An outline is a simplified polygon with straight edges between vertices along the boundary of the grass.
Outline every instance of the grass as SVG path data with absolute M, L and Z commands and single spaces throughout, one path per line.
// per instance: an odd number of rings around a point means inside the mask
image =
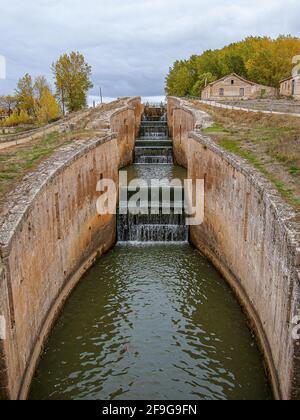
M 239 142 L 232 140 L 224 139 L 220 140 L 219 144 L 226 150 L 241 157 L 246 160 L 254 167 L 260 171 L 267 179 L 273 183 L 273 184 L 284 198 L 291 204 L 295 207 L 300 210 L 300 199 L 296 198 L 294 194 L 294 190 L 286 186 L 282 181 L 278 180 L 274 174 L 270 172 L 255 154 L 250 151 L 241 148 Z
M 227 131 L 221 124 L 215 123 L 214 123 L 212 127 L 210 127 L 203 129 L 203 132 L 207 134 L 216 133 L 222 133 Z
M 291 167 L 289 171 L 291 175 L 296 175 L 294 176 L 300 175 L 300 167 L 296 167 L 294 166 L 292 167 Z
M 300 210 L 300 119 L 294 117 L 262 114 L 212 108 L 195 101 L 193 103 L 196 107 L 206 111 L 213 117 L 214 123 L 212 127 L 203 130 L 204 134 L 209 134 L 212 138 L 226 150 L 243 158 L 254 167 L 260 171 L 274 186 L 279 192 L 283 198 L 298 210 Z
M 224 140 L 220 140 L 219 144 L 226 150 L 241 157 L 246 160 L 253 166 L 257 169 L 261 171 L 265 176 L 268 176 L 269 174 L 267 170 L 254 153 L 251 152 L 241 148 L 241 147 L 238 141 L 234 140 L 226 139 L 222 139 Z
M 93 137 L 100 137 L 106 134 L 103 130 L 92 130 L 86 129 L 87 124 L 92 120 L 101 114 L 117 108 L 122 104 L 122 100 L 117 100 L 109 104 L 105 104 L 100 108 L 90 109 L 87 115 L 81 116 L 80 120 L 76 123 L 77 129 L 67 133 L 63 133 L 55 132 L 45 136 L 40 139 L 33 140 L 22 145 L 12 147 L 8 149 L 0 149 L 0 211 L 5 201 L 6 194 L 15 187 L 26 174 L 32 171 L 44 160 L 49 157 L 60 147 L 75 140 L 87 140 Z
M 46 136 L 39 140 L 13 148 L 0 151 L 0 208 L 5 199 L 5 194 L 15 186 L 23 176 L 37 167 L 39 163 L 50 156 L 60 147 L 75 140 L 84 139 L 88 139 L 96 135 L 101 135 L 104 133 L 94 130 L 80 130 L 70 133 L 53 133 Z

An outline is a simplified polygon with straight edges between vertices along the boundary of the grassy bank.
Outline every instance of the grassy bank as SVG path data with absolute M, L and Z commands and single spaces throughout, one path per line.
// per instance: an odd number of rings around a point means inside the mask
M 99 117 L 103 114 L 119 107 L 122 105 L 122 100 L 117 100 L 97 108 L 88 110 L 87 114 L 81 116 L 80 120 L 76 123 L 77 129 L 72 130 L 71 132 L 63 133 L 56 132 L 46 135 L 40 139 L 32 140 L 27 143 L 6 149 L 0 150 L 0 211 L 5 199 L 6 194 L 16 186 L 23 176 L 32 171 L 45 159 L 52 155 L 59 147 L 75 140 L 80 140 L 89 139 L 93 137 L 99 137 L 107 133 L 99 130 L 86 129 L 87 124 L 94 119 Z
M 35 169 L 40 162 L 52 155 L 54 151 L 63 145 L 75 140 L 88 139 L 94 136 L 99 136 L 104 134 L 100 131 L 86 130 L 80 130 L 69 133 L 53 133 L 46 136 L 39 140 L 33 141 L 24 145 L 4 150 L 0 152 L 0 209 L 5 199 L 5 194 L 12 189 L 13 189 L 23 176 Z
M 196 101 L 193 101 L 193 105 L 207 112 L 211 115 L 215 122 L 214 126 L 203 131 L 208 134 L 226 150 L 242 157 L 261 172 L 267 178 L 268 178 L 286 200 L 298 210 L 300 210 L 300 119 L 294 117 L 270 115 L 227 110 L 214 108 L 200 104 Z

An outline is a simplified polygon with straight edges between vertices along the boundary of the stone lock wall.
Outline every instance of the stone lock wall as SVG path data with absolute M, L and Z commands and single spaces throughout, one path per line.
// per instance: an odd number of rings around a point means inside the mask
M 182 102 L 174 98 L 169 98 L 167 107 L 169 131 L 173 140 L 174 152 L 174 158 L 178 164 L 187 168 L 188 150 L 188 137 L 190 132 L 196 128 L 206 127 L 211 125 L 211 121 L 207 114 L 199 110 L 191 109 L 186 105 L 184 112 L 182 112 L 182 108 L 178 106 Z
M 246 310 L 265 357 L 276 397 L 280 399 L 300 399 L 300 342 L 294 339 L 292 333 L 294 317 L 300 314 L 300 237 L 299 214 L 282 201 L 278 194 L 266 180 L 243 160 L 223 150 L 208 137 L 201 134 L 200 128 L 209 124 L 208 116 L 195 109 L 187 102 L 169 97 L 169 107 L 170 127 L 174 136 L 174 146 L 177 160 L 187 167 L 189 179 L 205 179 L 205 217 L 203 225 L 190 227 L 191 242 L 214 263 L 231 285 Z M 172 120 L 172 115 L 178 117 Z M 181 143 L 178 141 L 181 133 Z
M 124 167 L 130 165 L 133 161 L 133 155 L 135 140 L 139 130 L 141 119 L 141 115 L 143 112 L 143 108 L 138 98 L 134 98 L 130 100 L 130 107 L 127 106 L 114 113 L 111 118 L 111 130 L 118 133 L 118 144 L 120 160 L 120 167 Z
M 36 171 L 25 177 L 16 190 L 9 194 L 6 208 L 1 215 L 0 234 L 0 316 L 6 320 L 6 337 L 0 337 L 0 399 L 22 399 L 26 398 L 32 377 L 48 334 L 65 300 L 84 273 L 98 258 L 115 244 L 116 226 L 116 219 L 115 215 L 99 216 L 96 210 L 96 202 L 100 194 L 96 190 L 97 182 L 102 178 L 108 178 L 118 182 L 118 168 L 131 157 L 134 145 L 135 135 L 141 116 L 140 98 L 128 99 L 121 109 L 112 111 L 110 116 L 111 128 L 107 128 L 107 134 L 100 138 L 74 142 L 58 150 L 55 154 L 40 165 Z M 124 129 L 124 116 L 127 123 Z

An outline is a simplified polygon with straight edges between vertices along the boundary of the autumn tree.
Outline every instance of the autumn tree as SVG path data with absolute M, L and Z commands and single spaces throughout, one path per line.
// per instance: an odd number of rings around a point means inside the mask
M 7 95 L 3 96 L 0 96 L 0 109 L 4 110 L 7 115 L 10 116 L 16 106 L 17 102 L 17 100 L 15 96 Z
M 20 112 L 16 109 L 15 109 L 8 118 L 1 123 L 1 126 L 10 127 L 19 126 L 17 125 L 24 124 L 29 124 L 33 122 L 32 119 L 25 110 L 21 110 Z
M 280 80 L 291 75 L 292 67 L 293 69 L 292 58 L 297 55 L 300 55 L 300 39 L 292 36 L 280 36 L 276 39 L 272 39 L 268 37 L 249 37 L 242 41 L 230 44 L 219 50 L 209 50 L 198 56 L 196 55 L 191 56 L 189 60 L 175 62 L 166 78 L 166 90 L 167 94 L 181 96 L 190 95 L 199 96 L 194 94 L 201 91 L 203 87 L 203 80 L 205 80 L 205 74 L 211 74 L 215 80 L 234 72 L 245 78 L 257 83 L 271 86 L 278 87 Z
M 2 124 L 9 126 L 38 122 L 40 125 L 56 119 L 60 116 L 61 110 L 59 105 L 52 93 L 49 84 L 44 76 L 38 76 L 35 80 L 28 74 L 27 74 L 18 81 L 15 97 L 8 96 L 0 98 L 0 106 L 9 110 L 8 117 Z
M 49 84 L 47 80 L 44 76 L 37 76 L 34 83 L 34 95 L 36 100 L 41 100 L 42 97 L 45 90 L 51 91 Z
M 39 124 L 45 124 L 57 119 L 60 115 L 61 111 L 60 107 L 55 98 L 48 87 L 44 87 L 40 93 L 40 97 L 36 100 L 35 109 L 36 119 Z
M 78 110 L 86 106 L 87 102 L 87 93 L 89 89 L 93 87 L 90 79 L 91 77 L 91 67 L 87 64 L 83 55 L 78 52 L 73 52 L 70 54 L 65 54 L 60 57 L 57 62 L 52 64 L 52 70 L 55 77 L 56 94 L 63 108 L 63 113 L 65 113 L 65 107 L 70 112 Z
M 39 124 L 45 124 L 58 118 L 61 112 L 60 107 L 56 99 L 53 95 L 50 87 L 48 82 L 44 76 L 38 76 L 35 80 L 34 84 L 35 106 L 35 113 L 36 119 Z
M 298 38 L 281 36 L 275 41 L 270 39 L 266 39 L 258 45 L 256 50 L 251 58 L 246 64 L 249 78 L 258 83 L 278 87 L 279 82 L 286 77 L 290 76 L 293 68 L 292 58 L 295 56 L 300 54 L 300 41 Z

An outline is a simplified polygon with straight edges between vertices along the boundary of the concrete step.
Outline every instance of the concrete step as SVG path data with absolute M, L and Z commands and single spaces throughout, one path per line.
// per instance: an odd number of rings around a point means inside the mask
M 172 147 L 172 143 L 173 144 L 171 140 L 162 140 L 158 139 L 154 140 L 148 139 L 150 140 L 137 140 L 136 142 L 136 146 L 134 147 Z
M 169 156 L 173 156 L 173 148 L 171 147 L 162 147 L 164 146 L 153 147 L 149 146 L 151 147 L 136 147 L 134 153 L 135 153 L 135 157 L 148 156 L 157 157 L 159 156 L 164 157 Z
M 122 187 L 120 192 L 122 199 L 126 196 L 128 200 L 138 192 L 141 192 L 145 197 L 147 196 L 150 202 L 152 198 L 156 203 L 162 203 L 166 198 L 173 203 L 180 202 L 184 201 L 184 187 L 182 186 L 175 187 L 171 186 L 170 188 L 158 186 L 156 188 L 136 186 L 132 186 L 128 187 Z

